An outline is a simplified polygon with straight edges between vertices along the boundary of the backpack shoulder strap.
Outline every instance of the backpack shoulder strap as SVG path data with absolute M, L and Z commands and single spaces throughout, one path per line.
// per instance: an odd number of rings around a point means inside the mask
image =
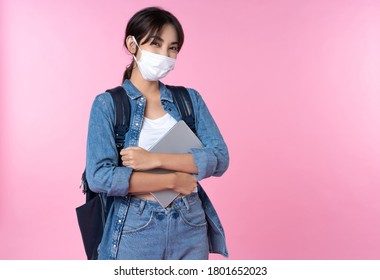
M 130 104 L 128 96 L 126 92 L 122 86 L 117 87 L 112 89 L 105 90 L 110 93 L 113 99 L 115 110 L 115 127 L 114 127 L 116 147 L 119 154 L 124 145 L 125 136 L 129 129 L 130 119 Z M 119 158 L 119 167 L 121 164 L 121 158 Z
M 172 92 L 174 102 L 178 109 L 180 113 L 181 117 L 181 119 L 185 121 L 186 123 L 195 134 L 196 132 L 195 121 L 195 117 L 194 110 L 192 102 L 190 95 L 188 91 L 185 87 L 181 86 L 167 86 L 169 85 L 165 86 Z

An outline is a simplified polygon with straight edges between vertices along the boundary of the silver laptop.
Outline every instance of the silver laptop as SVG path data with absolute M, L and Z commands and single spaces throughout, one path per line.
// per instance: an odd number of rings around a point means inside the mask
M 161 153 L 187 153 L 192 148 L 202 148 L 203 146 L 201 142 L 198 138 L 183 120 L 178 122 L 163 136 L 149 149 L 150 152 Z M 160 204 L 164 209 L 180 194 L 176 192 L 171 190 L 162 190 L 164 191 L 154 192 L 151 193 Z M 146 172 L 159 173 L 161 174 L 173 172 L 172 171 L 161 169 L 155 169 Z

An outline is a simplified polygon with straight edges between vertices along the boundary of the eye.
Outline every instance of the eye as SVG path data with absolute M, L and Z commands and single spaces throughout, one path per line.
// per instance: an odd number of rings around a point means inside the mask
M 169 50 L 176 52 L 178 52 L 179 51 L 178 46 L 173 46 L 169 48 L 171 49 Z
M 155 40 L 154 39 L 151 43 L 151 45 L 156 46 L 160 46 L 159 42 Z

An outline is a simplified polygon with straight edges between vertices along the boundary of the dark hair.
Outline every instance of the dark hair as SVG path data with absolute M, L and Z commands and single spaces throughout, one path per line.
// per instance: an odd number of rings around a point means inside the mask
M 126 40 L 128 36 L 134 36 L 139 45 L 147 43 L 150 37 L 160 32 L 164 25 L 171 24 L 175 29 L 177 33 L 178 39 L 178 50 L 180 50 L 183 44 L 184 40 L 184 33 L 181 25 L 177 18 L 174 15 L 167 11 L 156 7 L 151 7 L 140 10 L 129 20 L 125 31 L 124 44 L 126 48 Z M 134 65 L 134 61 L 132 60 L 131 64 L 127 67 L 124 73 L 123 77 L 123 81 L 126 79 L 130 79 Z M 139 42 L 148 34 L 147 40 L 141 43 Z

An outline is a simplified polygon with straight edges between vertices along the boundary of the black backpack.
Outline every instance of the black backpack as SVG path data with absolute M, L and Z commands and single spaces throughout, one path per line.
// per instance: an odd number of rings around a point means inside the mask
M 86 196 L 86 203 L 76 209 L 77 217 L 87 258 L 93 260 L 98 259 L 97 248 L 100 243 L 109 210 L 115 197 L 109 196 L 105 193 L 95 193 L 89 188 L 86 176 L 86 170 L 83 171 L 82 178 L 82 182 L 81 187 L 83 192 Z M 123 87 L 120 86 L 115 88 L 107 90 L 111 95 L 114 103 L 116 120 L 114 128 L 115 136 L 115 141 L 118 153 L 123 149 L 124 145 L 125 136 L 129 129 L 130 121 L 130 105 L 128 96 Z M 178 109 L 182 120 L 184 120 L 194 133 L 196 132 L 195 127 L 195 117 L 191 99 L 189 94 L 186 88 L 178 86 L 165 86 L 172 92 L 174 102 Z M 119 166 L 122 165 L 121 157 L 119 157 Z

